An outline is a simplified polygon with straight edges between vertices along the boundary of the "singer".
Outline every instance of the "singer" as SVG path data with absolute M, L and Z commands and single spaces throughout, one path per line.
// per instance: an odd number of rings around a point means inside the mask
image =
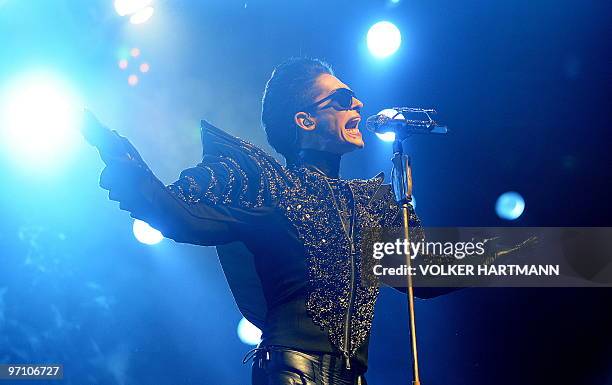
M 177 242 L 216 246 L 225 272 L 238 305 L 245 317 L 263 330 L 262 341 L 244 360 L 253 359 L 252 380 L 254 385 L 307 384 L 366 384 L 368 342 L 378 287 L 365 287 L 360 284 L 362 268 L 360 241 L 364 227 L 401 225 L 401 215 L 389 185 L 383 184 L 382 174 L 367 180 L 344 180 L 338 175 L 342 155 L 365 146 L 359 128 L 363 104 L 351 88 L 335 76 L 330 66 L 321 60 L 308 58 L 293 58 L 277 66 L 268 81 L 263 95 L 261 121 L 269 142 L 287 161 L 284 166 L 262 150 L 203 122 L 202 135 L 204 154 L 201 164 L 183 171 L 175 183 L 165 186 L 154 176 L 128 141 L 123 137 L 124 154 L 111 154 L 102 146 L 97 146 L 106 165 L 99 184 L 109 191 L 110 199 L 119 201 L 122 209 L 130 211 L 132 216 L 146 221 Z M 421 226 L 418 217 L 411 211 L 410 226 Z

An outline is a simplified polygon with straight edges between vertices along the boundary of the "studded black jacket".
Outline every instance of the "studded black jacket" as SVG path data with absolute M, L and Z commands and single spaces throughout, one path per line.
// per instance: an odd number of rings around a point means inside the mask
M 241 313 L 262 330 L 262 345 L 280 345 L 302 350 L 343 355 L 349 364 L 367 367 L 367 348 L 379 286 L 374 284 L 362 285 L 364 266 L 360 246 L 364 230 L 373 227 L 387 227 L 401 223 L 400 209 L 394 200 L 390 186 L 383 183 L 383 174 L 367 180 L 345 180 L 331 177 L 304 164 L 282 165 L 264 151 L 203 121 L 202 135 L 204 151 L 203 161 L 195 167 L 183 171 L 178 181 L 166 187 L 141 162 L 132 168 L 129 187 L 118 178 L 110 190 L 132 216 L 146 221 L 163 232 L 165 236 L 180 242 L 217 246 L 218 255 Z M 411 212 L 411 227 L 420 228 L 420 222 L 415 213 Z

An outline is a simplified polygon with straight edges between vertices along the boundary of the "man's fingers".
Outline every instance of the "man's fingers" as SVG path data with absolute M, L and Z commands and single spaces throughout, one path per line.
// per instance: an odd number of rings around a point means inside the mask
M 120 161 L 114 161 L 108 163 L 101 173 L 100 177 L 99 186 L 107 190 L 120 190 L 126 188 L 129 183 L 130 178 L 133 178 L 133 166 Z
M 81 128 L 80 130 L 86 141 L 92 145 L 97 147 L 100 141 L 99 137 L 101 131 L 109 130 L 100 123 L 100 122 L 90 110 L 84 109 L 82 116 L 81 123 Z
M 110 189 L 108 194 L 109 200 L 120 202 L 120 198 L 117 193 L 116 190 Z
M 133 190 L 129 186 L 125 184 L 125 181 L 121 182 L 111 169 L 110 172 L 107 167 L 101 175 L 100 181 L 100 185 L 103 189 L 108 190 L 108 197 L 109 199 L 120 203 L 120 208 L 126 210 L 133 206 L 132 202 L 133 200 Z
M 106 166 L 103 170 L 100 175 L 99 184 L 103 189 L 110 190 L 112 185 L 112 179 L 110 166 Z
M 135 161 L 140 164 L 145 165 L 135 147 L 130 143 L 128 139 L 103 125 L 89 110 L 84 110 L 81 128 L 82 134 L 89 143 L 97 148 L 102 159 L 107 165 L 115 161 Z

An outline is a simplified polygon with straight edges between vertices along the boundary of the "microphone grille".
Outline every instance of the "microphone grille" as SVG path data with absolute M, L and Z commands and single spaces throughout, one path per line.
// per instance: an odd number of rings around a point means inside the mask
M 384 127 L 389 125 L 390 121 L 395 120 L 403 120 L 404 116 L 397 110 L 393 108 L 388 108 L 381 111 L 376 115 L 369 117 L 366 122 L 366 128 L 373 132 L 378 133 L 382 133 L 390 131 Z
M 390 120 L 391 119 L 387 116 L 381 114 L 377 114 L 377 115 L 370 116 L 366 121 L 366 127 L 369 131 L 376 132 Z

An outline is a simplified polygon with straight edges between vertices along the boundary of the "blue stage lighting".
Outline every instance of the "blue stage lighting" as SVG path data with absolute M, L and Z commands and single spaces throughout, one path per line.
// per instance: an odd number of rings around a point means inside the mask
M 369 30 L 367 34 L 367 46 L 372 55 L 378 58 L 385 58 L 395 53 L 399 48 L 401 44 L 401 34 L 398 28 L 393 24 L 387 21 L 382 21 L 373 25 Z
M 155 229 L 145 222 L 137 219 L 135 219 L 133 225 L 133 233 L 136 239 L 140 242 L 144 244 L 151 245 L 155 245 L 163 240 L 163 236 L 161 232 Z
M 503 219 L 510 220 L 514 220 L 520 217 L 524 210 L 525 206 L 525 202 L 523 198 L 519 193 L 515 192 L 506 192 L 501 195 L 497 200 L 496 205 L 496 212 L 499 217 Z
M 245 318 L 243 317 L 240 321 L 237 328 L 237 333 L 239 337 L 242 342 L 248 345 L 257 345 L 261 340 L 261 336 L 262 332 L 254 325 Z
M 67 159 L 72 149 L 80 140 L 78 129 L 81 113 L 81 107 L 78 99 L 66 84 L 51 74 L 41 72 L 25 74 L 14 79 L 2 93 L 0 112 L 0 146 L 4 147 L 1 152 L 10 155 L 13 160 L 22 167 L 32 167 L 37 170 L 47 170 Z

